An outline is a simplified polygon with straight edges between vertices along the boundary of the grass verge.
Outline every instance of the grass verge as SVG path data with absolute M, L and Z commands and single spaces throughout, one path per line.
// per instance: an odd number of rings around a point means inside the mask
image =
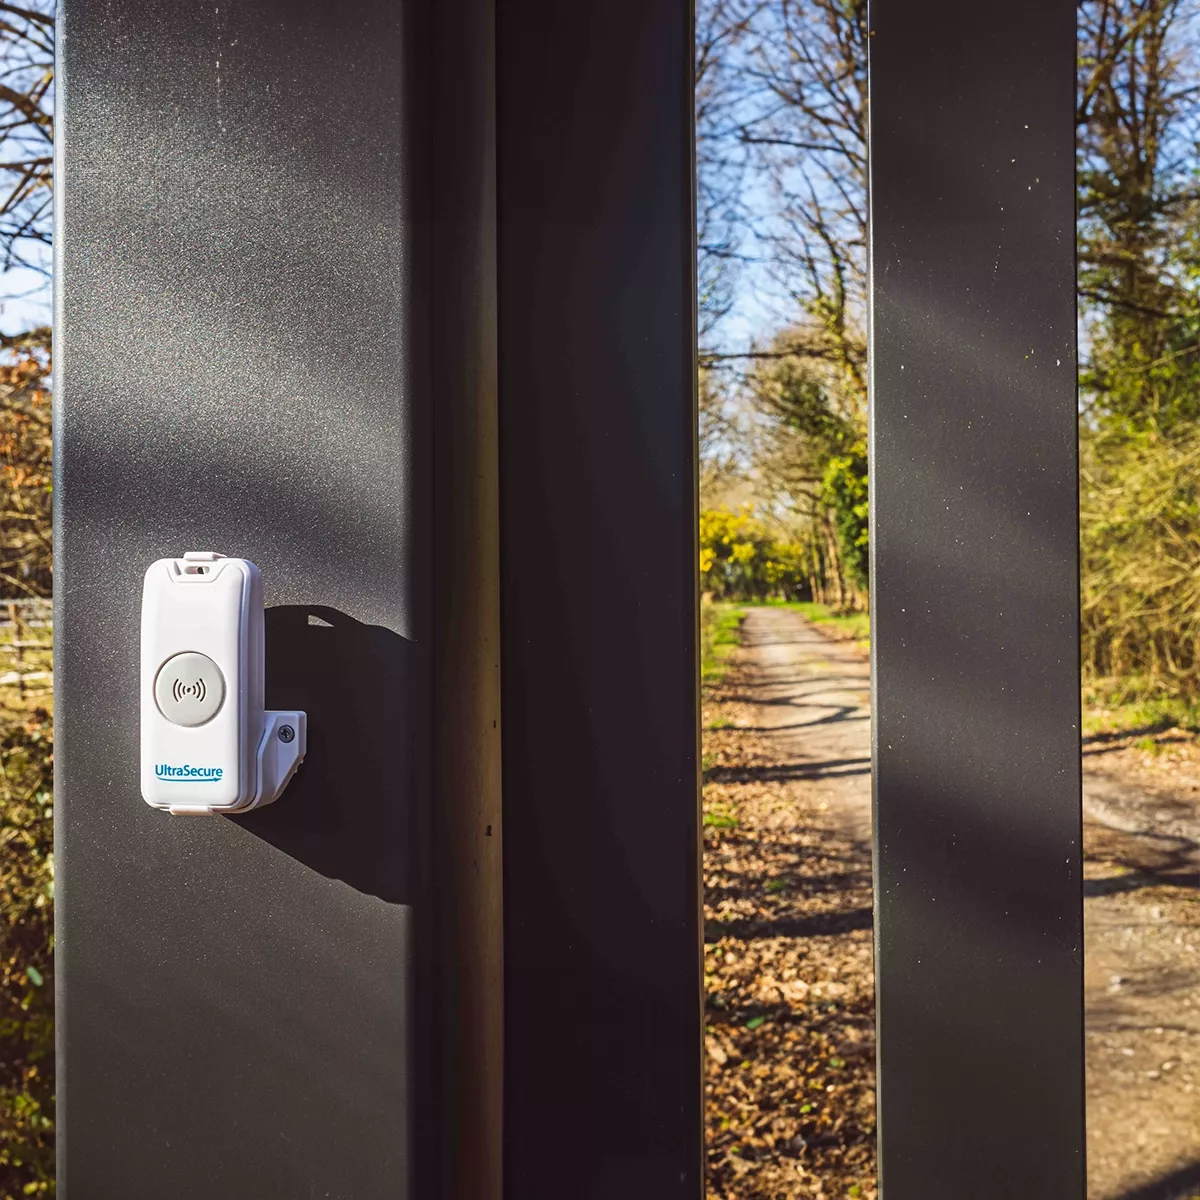
M 1103 735 L 1124 736 L 1140 733 L 1149 734 L 1175 729 L 1184 730 L 1194 734 L 1200 733 L 1200 705 L 1178 697 L 1141 695 L 1099 682 L 1083 689 L 1083 732 L 1085 736 Z
M 744 609 L 738 605 L 718 602 L 704 602 L 701 606 L 701 677 L 703 685 L 712 685 L 720 682 L 728 669 L 729 657 L 740 642 L 740 628 L 745 615 Z

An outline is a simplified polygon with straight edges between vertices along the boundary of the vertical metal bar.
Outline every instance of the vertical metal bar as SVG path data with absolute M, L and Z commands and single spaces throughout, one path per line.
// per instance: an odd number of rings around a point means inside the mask
M 438 983 L 428 1037 L 436 1040 L 442 1104 L 425 1109 L 436 1121 L 441 1179 L 436 1195 L 447 1200 L 499 1200 L 502 1188 L 503 1030 L 503 912 L 500 689 L 500 638 L 494 0 L 443 0 L 431 6 L 434 72 L 430 205 L 433 263 L 430 281 L 434 428 L 434 719 L 433 874 L 430 892 L 437 895 L 438 919 L 434 959 Z
M 1074 247 L 1074 5 L 1067 0 L 1024 0 L 973 9 L 949 0 L 874 0 L 871 13 L 872 357 L 872 577 L 881 1169 L 886 1200 L 1061 1200 L 1084 1195 Z
M 505 861 L 505 1194 L 517 1200 L 698 1197 L 702 1194 L 701 961 L 697 723 L 697 628 L 690 6 L 675 0 L 618 0 L 602 5 L 518 0 L 497 6 L 501 494 Z
M 62 0 L 61 10 L 56 453 L 57 860 L 59 868 L 60 1197 L 138 1200 L 336 1196 L 392 1200 L 409 1195 L 415 809 L 427 788 L 427 531 L 427 423 L 417 418 L 425 381 L 413 278 L 410 27 L 414 7 L 373 0 L 249 0 L 238 4 L 180 5 L 164 0 Z M 138 795 L 137 634 L 141 572 L 161 555 L 213 548 L 259 563 L 268 595 L 268 706 L 308 709 L 310 756 L 280 803 L 242 819 L 175 819 L 147 808 Z

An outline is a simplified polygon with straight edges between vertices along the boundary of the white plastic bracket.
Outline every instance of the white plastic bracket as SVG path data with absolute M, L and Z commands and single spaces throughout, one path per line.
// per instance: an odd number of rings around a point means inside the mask
M 257 766 L 258 786 L 254 807 L 260 807 L 274 802 L 281 794 L 305 757 L 307 737 L 307 715 L 300 711 L 266 711 L 264 730 L 257 752 Z

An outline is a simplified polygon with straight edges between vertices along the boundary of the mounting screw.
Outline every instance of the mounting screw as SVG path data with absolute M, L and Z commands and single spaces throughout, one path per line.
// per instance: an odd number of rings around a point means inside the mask
M 289 743 L 293 741 L 295 737 L 295 732 L 292 726 L 288 725 L 284 725 L 279 728 L 278 733 L 279 739 L 285 743 Z

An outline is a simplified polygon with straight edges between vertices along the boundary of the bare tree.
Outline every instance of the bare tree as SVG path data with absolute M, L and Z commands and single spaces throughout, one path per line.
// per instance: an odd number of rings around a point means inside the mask
M 24 6 L 0 1 L 0 170 L 5 178 L 0 198 L 0 269 L 7 271 L 21 265 L 48 274 L 52 207 L 54 64 L 54 8 L 52 0 L 33 0 Z
M 813 549 L 813 593 L 822 592 L 838 604 L 856 602 L 837 539 L 848 526 L 830 488 L 830 467 L 862 475 L 866 401 L 867 29 L 865 0 L 713 0 L 703 9 L 698 98 L 702 282 L 705 278 L 705 199 L 718 193 L 710 183 L 735 184 L 737 205 L 723 208 L 737 219 L 734 227 L 725 226 L 725 252 L 742 266 L 736 285 L 757 290 L 760 309 L 776 306 L 765 337 L 748 348 L 723 346 L 716 337 L 701 346 L 708 387 L 702 397 L 702 448 L 707 472 L 722 481 L 725 491 L 738 472 L 751 479 L 764 515 L 783 521 Z
M 1084 348 L 1095 353 L 1085 383 L 1091 391 L 1113 392 L 1113 363 L 1126 360 L 1135 343 L 1148 361 L 1167 351 L 1172 320 L 1194 305 L 1186 260 L 1174 251 L 1183 229 L 1193 226 L 1199 191 L 1196 184 L 1197 137 L 1200 133 L 1200 89 L 1195 52 L 1196 5 L 1182 0 L 1083 0 L 1079 7 L 1078 139 L 1080 300 L 1090 335 Z
M 795 327 L 803 334 L 794 347 L 798 355 L 838 361 L 848 374 L 847 384 L 864 394 L 867 194 L 867 25 L 865 0 L 772 0 L 761 4 L 745 4 L 735 12 L 741 24 L 736 53 L 726 70 L 739 80 L 731 89 L 737 98 L 726 137 L 745 150 L 753 181 L 747 223 L 763 276 L 783 302 L 782 323 Z
M 696 14 L 695 102 L 697 189 L 696 197 L 699 341 L 708 352 L 720 321 L 730 310 L 742 255 L 746 217 L 742 194 L 748 155 L 736 136 L 744 87 L 736 62 L 749 22 L 762 4 L 743 5 L 736 0 L 700 0 Z
M 763 109 L 743 128 L 742 139 L 757 151 L 757 161 L 769 182 L 776 211 L 758 234 L 770 248 L 774 277 L 801 311 L 810 315 L 827 335 L 826 348 L 839 356 L 854 388 L 864 391 L 867 193 L 867 20 L 865 0 L 779 0 L 774 21 L 763 26 L 751 58 L 751 70 L 763 89 Z
M 743 351 L 702 344 L 702 363 L 712 367 L 728 361 L 745 364 L 793 355 L 837 367 L 841 386 L 865 401 L 865 355 L 867 181 L 866 0 L 710 0 L 701 8 L 697 69 L 697 108 L 702 282 L 719 271 L 711 262 L 736 258 L 752 268 L 738 277 L 739 286 L 773 293 L 780 306 L 776 326 L 792 330 L 789 336 Z

